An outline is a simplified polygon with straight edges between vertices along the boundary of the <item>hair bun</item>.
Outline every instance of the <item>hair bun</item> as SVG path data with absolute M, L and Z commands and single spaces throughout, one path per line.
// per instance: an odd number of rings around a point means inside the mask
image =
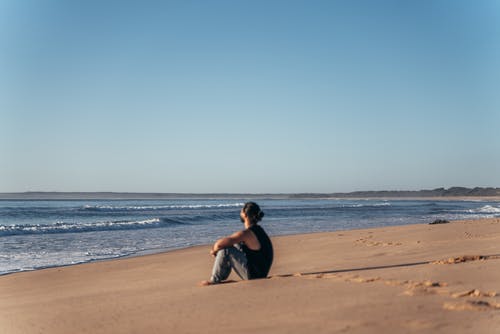
M 260 221 L 264 216 L 264 212 L 262 212 L 259 206 L 254 202 L 246 202 L 242 210 L 254 223 Z

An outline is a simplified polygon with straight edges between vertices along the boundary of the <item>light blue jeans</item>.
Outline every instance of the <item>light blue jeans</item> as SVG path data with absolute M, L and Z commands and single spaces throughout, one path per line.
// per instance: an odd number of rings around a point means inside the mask
M 227 279 L 231 272 L 232 268 L 240 278 L 244 280 L 248 280 L 249 278 L 248 263 L 246 255 L 238 244 L 233 247 L 226 248 L 218 251 L 216 256 L 210 281 L 213 283 L 219 283 Z

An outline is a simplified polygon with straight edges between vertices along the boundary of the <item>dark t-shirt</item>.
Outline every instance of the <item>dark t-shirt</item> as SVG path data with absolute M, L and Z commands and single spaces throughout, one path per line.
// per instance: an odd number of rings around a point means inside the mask
M 242 244 L 242 248 L 246 255 L 247 256 L 249 273 L 250 279 L 261 278 L 265 278 L 268 274 L 273 261 L 273 249 L 272 244 L 270 239 L 262 227 L 258 225 L 252 225 L 249 229 L 254 233 L 258 240 L 261 246 L 260 250 L 256 251 L 250 249 L 244 244 Z

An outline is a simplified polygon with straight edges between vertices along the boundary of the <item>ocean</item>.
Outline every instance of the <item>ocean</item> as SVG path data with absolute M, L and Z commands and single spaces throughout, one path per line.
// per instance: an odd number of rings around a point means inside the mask
M 0 274 L 82 263 L 105 259 L 152 253 L 210 243 L 243 227 L 238 214 L 246 200 L 242 198 L 218 199 L 183 199 L 144 200 L 0 200 Z M 300 199 L 256 199 L 265 214 L 262 224 L 271 236 L 413 224 L 426 224 L 438 219 L 456 220 L 500 217 L 500 202 L 477 200 L 472 201 L 392 200 Z

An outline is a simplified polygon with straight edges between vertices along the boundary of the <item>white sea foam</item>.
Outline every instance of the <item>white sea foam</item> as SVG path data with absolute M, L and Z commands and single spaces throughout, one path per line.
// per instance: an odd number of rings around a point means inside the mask
M 389 202 L 383 202 L 381 203 L 360 204 L 347 204 L 341 206 L 344 208 L 354 208 L 373 207 L 387 207 L 391 206 L 391 203 Z
M 490 205 L 486 205 L 485 206 L 475 209 L 471 209 L 466 211 L 469 213 L 478 213 L 489 214 L 500 213 L 500 207 L 495 207 Z
M 163 225 L 176 224 L 181 223 L 172 220 L 153 218 L 154 219 L 149 219 L 134 221 L 110 221 L 86 223 L 70 223 L 58 222 L 54 224 L 39 224 L 17 225 L 0 225 L 0 236 L 5 235 L 38 234 L 57 233 L 71 233 L 95 231 L 115 230 L 136 229 L 136 228 L 153 227 Z
M 83 206 L 83 210 L 111 210 L 109 211 L 118 210 L 150 210 L 173 209 L 203 209 L 233 207 L 242 207 L 245 203 L 220 203 L 218 204 L 206 204 L 184 205 L 163 205 L 155 206 L 157 205 L 134 206 L 122 206 L 100 205 L 87 205 Z

